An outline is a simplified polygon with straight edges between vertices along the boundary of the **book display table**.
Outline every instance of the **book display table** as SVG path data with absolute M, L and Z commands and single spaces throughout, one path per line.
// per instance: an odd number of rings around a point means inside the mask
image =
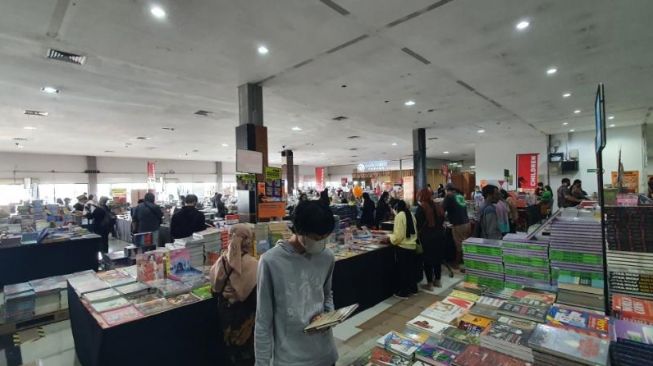
M 5 285 L 18 283 L 51 276 L 67 274 L 87 270 L 98 270 L 98 253 L 101 241 L 100 235 L 90 234 L 83 237 L 65 241 L 42 244 L 17 245 L 6 245 L 0 246 L 0 288 Z
M 118 365 L 124 366 L 131 365 L 219 365 L 219 332 L 217 324 L 217 304 L 215 299 L 209 299 L 172 309 L 161 313 L 103 329 L 83 304 L 77 294 L 69 284 L 68 295 L 70 318 L 77 356 L 81 364 L 85 366 Z
M 336 261 L 333 276 L 332 285 L 335 307 L 339 308 L 357 303 L 359 304 L 358 312 L 367 309 L 392 296 L 396 287 L 396 280 L 395 249 L 391 246 L 390 246 Z

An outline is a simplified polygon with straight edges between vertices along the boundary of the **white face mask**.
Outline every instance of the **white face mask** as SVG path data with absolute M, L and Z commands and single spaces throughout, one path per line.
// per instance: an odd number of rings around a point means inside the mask
M 325 249 L 327 241 L 327 237 L 321 240 L 315 240 L 310 238 L 306 236 L 302 236 L 302 243 L 307 253 L 312 254 L 319 254 Z

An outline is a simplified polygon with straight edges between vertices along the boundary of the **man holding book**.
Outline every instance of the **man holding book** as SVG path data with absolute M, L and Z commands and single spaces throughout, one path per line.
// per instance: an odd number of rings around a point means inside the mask
M 256 366 L 280 365 L 313 366 L 333 365 L 339 359 L 331 329 L 325 329 L 308 333 L 303 330 L 320 315 L 334 310 L 331 285 L 335 261 L 333 253 L 325 248 L 326 240 L 334 228 L 335 222 L 330 208 L 316 201 L 305 201 L 298 204 L 293 214 L 293 227 L 294 235 L 286 241 L 281 239 L 275 247 L 267 251 L 260 259 L 258 270 L 257 299 L 258 304 L 255 329 L 255 344 Z

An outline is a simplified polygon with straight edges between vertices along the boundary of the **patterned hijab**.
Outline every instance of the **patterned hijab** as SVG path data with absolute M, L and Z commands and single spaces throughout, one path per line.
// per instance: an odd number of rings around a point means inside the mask
M 229 246 L 226 253 L 223 254 L 210 270 L 210 277 L 214 292 L 220 293 L 231 302 L 242 301 L 246 300 L 256 285 L 257 261 L 250 255 L 254 239 L 254 234 L 251 228 L 245 224 L 238 224 L 231 227 L 230 232 Z

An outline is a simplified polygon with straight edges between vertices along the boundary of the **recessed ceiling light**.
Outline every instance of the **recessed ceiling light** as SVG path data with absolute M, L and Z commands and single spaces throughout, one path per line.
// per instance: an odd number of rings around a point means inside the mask
M 25 126 L 24 129 L 27 130 L 35 130 L 38 128 L 31 126 Z
M 294 126 L 293 128 L 292 126 L 292 131 L 302 131 L 302 128 L 298 127 L 299 126 Z
M 257 50 L 259 54 L 264 55 L 268 54 L 269 53 L 269 49 L 265 46 L 264 45 L 260 45 Z
M 616 126 L 615 124 L 610 124 L 609 127 L 612 128 Z
M 475 169 L 476 167 L 477 166 L 474 165 L 470 166 L 470 169 Z
M 17 148 L 19 149 L 23 149 L 24 147 L 24 146 L 18 143 L 16 143 Z
M 480 129 L 476 131 L 478 132 L 477 133 L 481 134 L 486 132 L 485 131 L 484 129 Z
M 608 120 L 613 120 L 615 117 L 613 115 L 609 115 L 611 116 L 608 116 Z
M 526 20 L 521 20 L 523 21 L 518 22 L 515 27 L 518 30 L 524 30 L 530 26 L 530 22 Z
M 449 154 L 449 151 L 444 151 L 443 154 Z
M 164 19 L 166 16 L 167 15 L 165 11 L 161 6 L 157 5 L 152 5 L 150 9 L 151 14 L 156 18 L 159 19 Z
M 562 96 L 564 97 L 562 98 L 567 98 L 571 96 L 571 93 L 569 92 L 564 93 Z
M 407 106 L 414 106 L 416 104 L 415 101 L 411 100 L 409 100 L 404 103 L 406 107 Z
M 575 132 L 575 129 L 570 129 L 569 132 Z
M 397 146 L 397 144 L 398 143 L 394 142 L 390 145 L 395 146 Z
M 579 109 L 575 110 L 574 109 L 574 114 L 580 114 L 581 112 L 581 110 Z
M 229 145 L 225 143 L 222 143 L 222 147 L 228 147 Z
M 556 73 L 558 72 L 556 71 L 558 71 L 556 67 L 552 67 L 550 68 L 546 71 L 547 75 L 552 75 Z
M 44 86 L 46 87 L 42 87 L 41 90 L 42 92 L 50 94 L 56 94 L 60 91 L 59 90 L 53 87 L 49 86 Z
M 150 137 L 140 136 L 135 139 L 139 140 L 149 140 L 152 138 Z
M 106 150 L 103 152 L 108 153 L 112 153 L 115 151 L 111 150 Z
M 568 124 L 568 122 L 563 122 L 562 124 L 563 126 L 567 126 Z

